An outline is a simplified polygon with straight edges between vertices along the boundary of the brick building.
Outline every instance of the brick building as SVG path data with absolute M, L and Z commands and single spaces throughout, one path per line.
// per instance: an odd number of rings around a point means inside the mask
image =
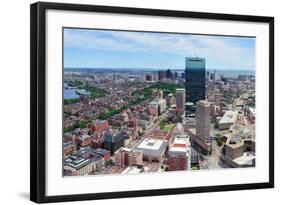
M 120 149 L 116 151 L 114 155 L 115 161 L 115 165 L 118 166 L 122 167 L 126 166 L 137 165 L 142 165 L 143 163 L 143 155 L 142 151 L 133 150 L 126 148 L 120 148 Z

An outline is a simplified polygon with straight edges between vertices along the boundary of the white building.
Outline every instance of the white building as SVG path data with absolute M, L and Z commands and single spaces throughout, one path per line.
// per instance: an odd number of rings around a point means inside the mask
M 223 130 L 228 129 L 234 124 L 237 122 L 238 116 L 238 111 L 236 111 L 228 110 L 230 111 L 226 111 L 224 115 L 220 121 L 219 122 L 219 129 Z
M 149 138 L 145 138 L 136 148 L 133 148 L 138 151 L 142 151 L 143 153 L 143 158 L 146 160 L 153 161 L 157 161 L 161 162 L 163 161 L 163 157 L 168 145 L 168 141 L 167 140 L 153 139 Z

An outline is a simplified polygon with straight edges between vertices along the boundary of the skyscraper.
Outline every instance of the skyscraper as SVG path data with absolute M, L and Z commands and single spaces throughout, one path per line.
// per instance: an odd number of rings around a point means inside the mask
M 173 75 L 172 71 L 169 69 L 168 69 L 165 74 L 167 79 L 172 79 Z
M 206 70 L 205 67 L 206 67 L 204 58 L 192 57 L 186 57 L 185 62 L 185 76 L 186 80 L 185 84 L 186 92 L 186 100 L 187 102 L 191 102 L 195 104 L 200 100 L 205 100 L 205 74 Z M 193 113 L 196 111 L 194 110 L 187 110 L 188 113 Z
M 197 102 L 196 107 L 196 135 L 204 141 L 209 141 L 210 139 L 210 106 L 209 102 L 201 100 Z
M 185 101 L 186 103 L 185 89 L 176 89 L 176 107 L 177 111 L 181 114 L 184 114 L 185 112 L 185 103 L 186 105 Z
M 166 72 L 164 71 L 158 71 L 158 77 L 159 81 L 163 80 L 165 78 Z
M 151 82 L 153 80 L 153 76 L 149 74 L 148 73 L 145 77 L 145 80 Z

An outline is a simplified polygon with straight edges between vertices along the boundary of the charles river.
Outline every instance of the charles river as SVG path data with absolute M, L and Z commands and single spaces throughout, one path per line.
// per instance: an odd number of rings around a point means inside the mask
M 76 90 L 78 89 L 67 89 L 67 83 L 64 83 L 64 99 L 66 99 L 79 98 L 79 95 L 76 94 Z

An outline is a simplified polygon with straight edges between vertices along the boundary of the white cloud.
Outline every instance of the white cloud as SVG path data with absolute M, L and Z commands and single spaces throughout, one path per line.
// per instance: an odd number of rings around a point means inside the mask
M 169 53 L 184 56 L 192 56 L 197 55 L 201 57 L 205 57 L 207 60 L 207 64 L 212 65 L 221 66 L 221 68 L 225 67 L 240 68 L 254 68 L 255 62 L 255 51 L 254 44 L 250 44 L 253 46 L 245 46 L 245 42 L 251 40 L 245 38 L 197 35 L 175 34 L 165 34 L 141 32 L 130 32 L 110 31 L 82 30 L 73 29 L 71 30 L 65 30 L 65 46 L 94 49 L 117 51 L 140 52 L 148 52 L 152 53 L 156 52 Z

